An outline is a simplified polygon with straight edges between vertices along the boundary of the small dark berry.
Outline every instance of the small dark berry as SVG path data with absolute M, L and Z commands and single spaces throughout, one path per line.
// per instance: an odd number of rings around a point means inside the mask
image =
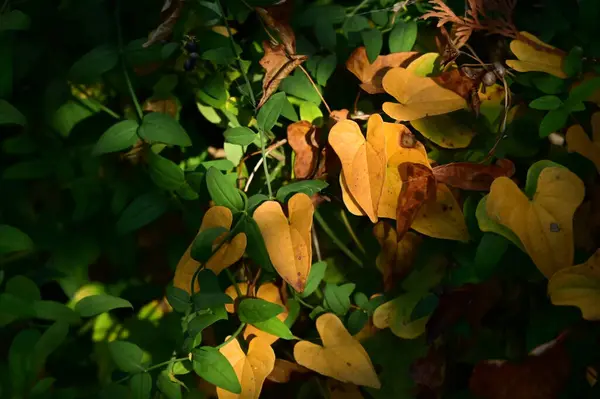
M 195 42 L 191 41 L 192 42 L 188 42 L 185 46 L 186 51 L 190 52 L 194 52 L 197 51 L 197 46 Z
M 189 72 L 189 71 L 193 70 L 196 64 L 196 63 L 195 59 L 189 58 L 184 62 L 184 70 Z
M 199 54 L 195 52 L 193 52 L 189 54 L 190 58 L 196 60 L 199 58 Z

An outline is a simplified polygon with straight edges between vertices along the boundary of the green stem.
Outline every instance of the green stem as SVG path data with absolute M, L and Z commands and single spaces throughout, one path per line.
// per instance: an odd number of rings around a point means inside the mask
M 141 123 L 143 116 L 143 112 L 139 102 L 137 98 L 125 64 L 125 59 L 123 55 L 124 51 L 123 41 L 122 28 L 120 20 L 120 3 L 118 0 L 115 11 L 115 15 L 117 28 L 118 48 L 121 66 L 129 93 L 135 108 L 139 123 Z
M 360 267 L 362 268 L 363 264 L 357 256 L 351 252 L 349 248 L 339 239 L 322 217 L 318 211 L 319 210 L 315 210 L 314 217 L 317 222 L 322 229 L 331 239 L 336 246 L 351 260 Z
M 261 146 L 261 155 L 263 163 L 263 167 L 267 184 L 268 191 L 269 195 L 269 198 L 273 198 L 273 193 L 271 185 L 271 181 L 268 168 L 267 163 L 266 153 L 264 132 L 263 129 L 259 129 L 260 140 Z
M 96 99 L 87 95 L 82 89 L 75 85 L 72 86 L 80 93 L 86 96 L 85 100 L 86 100 L 92 103 L 101 110 L 117 120 L 121 120 L 121 116 L 119 115 L 114 111 L 107 107 L 99 101 Z M 78 97 L 75 97 L 79 102 L 85 105 L 84 100 Z
M 348 20 L 354 16 L 359 10 L 368 4 L 370 0 L 364 0 L 359 4 L 347 15 L 342 27 L 343 30 Z
M 225 271 L 229 279 L 234 287 L 239 298 L 241 298 L 243 295 L 239 286 L 233 275 L 229 269 L 225 269 Z
M 229 338 L 219 345 L 214 348 L 219 349 L 223 347 L 232 341 L 237 338 L 237 337 L 242 331 L 246 325 L 246 323 L 241 323 L 237 330 L 232 334 Z
M 298 296 L 296 294 L 295 298 L 298 302 L 306 307 L 311 308 L 309 309 L 314 309 L 316 308 L 312 305 L 308 303 L 303 300 Z
M 341 209 L 341 217 L 344 224 L 353 241 L 362 253 L 365 254 L 366 252 L 360 241 L 356 235 L 351 225 L 344 209 Z
M 143 370 L 143 371 L 140 372 L 146 373 L 151 371 L 162 367 L 176 362 L 181 361 L 189 360 L 188 356 L 184 357 L 171 359 L 170 360 L 163 362 L 160 363 Z M 124 382 L 128 380 L 138 373 L 133 373 L 121 378 L 121 379 L 114 382 L 115 384 L 119 384 Z

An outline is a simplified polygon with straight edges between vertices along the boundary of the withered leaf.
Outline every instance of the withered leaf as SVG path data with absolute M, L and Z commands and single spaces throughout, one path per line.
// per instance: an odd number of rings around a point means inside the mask
M 171 96 L 164 98 L 152 97 L 145 101 L 143 105 L 143 110 L 151 112 L 158 112 L 170 115 L 171 117 L 176 118 L 179 111 L 179 107 L 177 99 L 175 96 Z
M 473 90 L 477 91 L 477 86 L 479 85 L 479 81 L 468 76 L 460 69 L 452 69 L 444 72 L 438 76 L 432 78 L 437 84 L 458 94 L 462 97 L 468 100 Z
M 301 55 L 287 55 L 284 44 L 272 45 L 267 41 L 263 41 L 264 55 L 260 61 L 260 65 L 266 70 L 265 76 L 263 80 L 263 94 L 258 106 L 259 109 L 270 97 L 276 91 L 283 79 L 289 75 L 293 70 L 305 61 L 309 57 Z
M 436 193 L 436 181 L 430 168 L 421 164 L 407 162 L 399 165 L 398 169 L 402 182 L 402 188 L 398 198 L 396 213 L 396 225 L 397 239 L 400 241 L 409 229 L 417 214 L 426 201 L 435 199 Z
M 177 22 L 181 14 L 181 11 L 183 7 L 183 0 L 166 0 L 161 11 L 161 14 L 166 15 L 162 22 L 149 36 L 148 40 L 143 45 L 144 48 L 148 47 L 170 37 Z
M 293 55 L 296 53 L 296 48 L 295 35 L 289 23 L 289 20 L 291 15 L 293 2 L 290 0 L 288 1 L 284 1 L 270 7 L 260 8 L 261 7 L 256 8 L 257 13 L 262 19 L 267 27 L 277 34 L 281 44 L 283 44 L 288 54 Z
M 445 380 L 446 370 L 446 359 L 443 350 L 432 345 L 425 357 L 420 358 L 411 364 L 410 371 L 411 376 L 416 385 L 417 394 L 416 398 L 436 398 L 440 397 L 441 391 Z
M 365 46 L 356 49 L 351 55 L 346 62 L 346 68 L 358 78 L 361 82 L 360 87 L 365 91 L 370 94 L 384 93 L 382 82 L 383 77 L 390 68 L 401 66 L 406 66 L 413 60 L 418 57 L 418 52 L 404 52 L 391 54 L 382 56 L 378 56 L 374 63 L 369 63 Z
M 294 165 L 294 171 L 296 179 L 306 179 L 313 175 L 315 171 L 319 157 L 318 128 L 307 121 L 300 121 L 289 125 L 287 129 L 287 136 L 288 142 L 296 154 Z
M 465 190 L 482 191 L 489 191 L 491 185 L 494 179 L 503 176 L 511 178 L 515 171 L 514 163 L 507 159 L 499 159 L 496 165 L 488 165 L 466 162 L 461 162 L 453 163 L 437 166 L 433 168 L 433 174 L 438 182 L 447 184 L 449 186 Z

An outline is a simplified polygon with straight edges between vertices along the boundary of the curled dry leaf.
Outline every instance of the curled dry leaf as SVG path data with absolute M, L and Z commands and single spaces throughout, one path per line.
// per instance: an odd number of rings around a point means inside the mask
M 343 201 L 353 201 L 352 207 L 361 209 L 374 223 L 378 220 L 377 211 L 385 177 L 385 125 L 391 125 L 384 123 L 380 115 L 373 115 L 369 119 L 366 141 L 356 121 L 346 120 L 336 123 L 331 130 L 329 136 L 329 142 L 333 149 L 340 159 L 342 166 L 342 172 L 340 176 L 341 185 L 346 187 L 351 196 L 345 197 Z
M 570 359 L 564 344 L 564 336 L 534 348 L 522 363 L 514 363 L 503 360 L 487 360 L 479 363 L 475 366 L 469 382 L 470 391 L 477 397 L 484 399 L 549 399 L 557 398 L 566 383 L 570 373 Z
M 217 387 L 217 394 L 219 399 L 259 399 L 264 381 L 274 368 L 275 362 L 275 354 L 270 345 L 259 338 L 255 338 L 250 341 L 247 354 L 241 349 L 238 339 L 234 339 L 219 349 L 233 367 L 241 386 L 241 394 L 235 394 L 221 388 Z
M 378 241 L 381 247 L 381 251 L 376 260 L 376 265 L 383 275 L 384 289 L 388 291 L 394 288 L 396 282 L 402 280 L 410 271 L 422 240 L 421 236 L 411 232 L 407 232 L 400 241 L 397 238 L 396 231 L 388 224 L 380 220 L 373 228 L 373 234 Z
M 438 76 L 432 78 L 437 84 L 445 88 L 454 92 L 468 101 L 470 101 L 473 92 L 477 93 L 480 80 L 467 76 L 461 69 L 455 68 L 444 72 Z
M 436 181 L 431 168 L 421 164 L 407 162 L 399 165 L 399 173 L 402 180 L 402 189 L 398 197 L 396 213 L 396 230 L 398 239 L 402 239 L 412 224 L 422 206 L 427 202 L 434 201 L 437 192 Z
M 270 97 L 277 90 L 283 79 L 287 77 L 294 69 L 305 61 L 308 57 L 303 55 L 287 54 L 283 44 L 273 45 L 267 41 L 263 41 L 264 56 L 260 59 L 260 65 L 266 70 L 263 82 L 263 95 L 258 105 L 259 109 Z
M 356 49 L 350 56 L 346 62 L 346 68 L 361 81 L 360 87 L 369 94 L 385 93 L 382 84 L 383 77 L 390 68 L 397 67 L 405 67 L 418 56 L 418 52 L 404 52 L 378 56 L 375 61 L 371 64 L 368 59 L 366 49 L 364 46 Z
M 433 174 L 438 182 L 447 184 L 449 186 L 465 190 L 484 191 L 488 191 L 494 179 L 503 176 L 510 178 L 514 174 L 515 170 L 514 164 L 509 159 L 499 159 L 496 165 L 486 165 L 467 162 L 452 163 L 433 167 Z
M 574 212 L 583 200 L 585 192 L 583 182 L 573 173 L 563 167 L 546 167 L 541 172 L 537 180 L 537 189 L 531 201 L 517 186 L 513 181 L 506 177 L 501 177 L 493 181 L 486 203 L 486 211 L 490 218 L 496 222 L 508 228 L 518 236 L 528 254 L 541 272 L 548 278 L 561 269 L 572 266 L 574 251 L 572 223 Z
M 288 201 L 288 211 L 289 217 L 285 216 L 280 204 L 275 201 L 265 201 L 256 209 L 253 216 L 263 236 L 270 259 L 279 275 L 298 292 L 303 292 L 312 262 L 312 246 L 311 235 L 314 207 L 310 197 L 302 193 L 297 193 Z
M 317 345 L 308 341 L 301 341 L 294 346 L 294 357 L 298 364 L 324 375 L 334 378 L 340 381 L 379 389 L 381 384 L 369 356 L 358 340 L 352 337 L 338 317 L 330 312 L 320 316 L 316 321 L 316 327 L 324 346 Z
M 385 91 L 394 97 L 399 103 L 387 102 L 383 104 L 383 108 L 384 112 L 394 119 L 401 121 L 410 121 L 419 119 L 427 116 L 443 114 L 465 108 L 466 104 L 465 100 L 459 95 L 452 91 L 442 87 L 435 82 L 432 78 L 418 76 L 403 68 L 393 68 L 387 72 L 382 81 Z
M 310 372 L 308 369 L 295 363 L 282 359 L 276 359 L 274 368 L 267 378 L 270 381 L 278 383 L 286 383 L 290 381 L 293 373 L 299 373 L 304 374 Z
M 223 270 L 238 261 L 243 255 L 246 249 L 247 239 L 245 233 L 239 233 L 229 242 L 224 243 L 211 257 L 204 266 L 208 269 L 218 274 Z M 201 264 L 191 257 L 191 249 L 193 244 L 190 245 L 180 260 L 176 268 L 174 279 L 174 286 L 190 293 L 192 277 Z M 216 227 L 222 227 L 228 230 L 231 228 L 233 217 L 230 209 L 222 206 L 214 206 L 207 211 L 203 218 L 198 234 L 208 229 Z M 220 244 L 228 233 L 224 233 L 213 242 L 213 251 Z M 199 288 L 197 281 L 194 283 L 196 292 Z
M 163 21 L 149 36 L 148 40 L 143 45 L 143 47 L 148 47 L 170 37 L 179 18 L 183 7 L 183 0 L 166 0 L 161 11 L 161 15 L 163 16 Z
M 292 55 L 296 53 L 296 46 L 295 35 L 289 23 L 290 18 L 293 10 L 293 1 L 283 1 L 272 6 L 262 8 L 257 6 L 256 11 L 268 28 L 276 33 L 281 44 L 283 44 L 288 54 Z
M 248 288 L 248 283 L 238 283 L 238 286 L 243 294 L 253 296 L 281 306 L 286 310 L 276 316 L 279 320 L 284 321 L 287 319 L 289 313 L 282 300 L 279 289 L 275 284 L 271 283 L 262 284 L 256 293 L 252 292 L 247 292 Z M 263 331 L 251 325 L 247 325 L 243 334 L 245 339 L 249 339 L 254 336 L 271 345 L 280 338 L 276 336 Z M 237 292 L 234 286 L 231 286 L 226 289 L 225 293 L 235 301 L 238 297 Z M 233 303 L 225 305 L 226 309 L 229 313 L 235 312 Z
M 296 155 L 294 163 L 294 174 L 297 179 L 308 179 L 314 174 L 319 160 L 320 146 L 318 140 L 318 128 L 307 121 L 299 121 L 289 125 L 287 129 L 287 138 L 288 142 L 294 151 Z
M 570 127 L 567 132 L 566 137 L 567 144 L 569 152 L 576 152 L 592 161 L 596 167 L 599 174 L 600 174 L 600 112 L 597 112 L 592 115 L 591 123 L 592 127 L 592 139 L 586 134 L 581 125 L 575 125 Z
M 600 250 L 597 250 L 585 263 L 561 270 L 554 274 L 550 280 L 548 286 L 548 293 L 554 305 L 569 306 L 577 306 L 581 311 L 585 320 L 600 320 L 600 308 L 598 305 L 600 302 Z
M 534 71 L 545 72 L 563 79 L 567 78 L 566 74 L 563 70 L 563 65 L 566 54 L 561 50 L 547 44 L 528 32 L 519 32 L 517 39 L 511 41 L 510 46 L 511 50 L 518 59 L 516 60 L 507 60 L 506 64 L 510 67 L 520 72 L 529 72 Z

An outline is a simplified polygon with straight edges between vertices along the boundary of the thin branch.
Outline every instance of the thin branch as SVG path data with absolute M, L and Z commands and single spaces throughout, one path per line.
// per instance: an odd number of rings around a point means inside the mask
M 317 85 L 316 84 L 313 80 L 310 75 L 302 65 L 297 66 L 300 68 L 307 77 L 315 90 L 319 96 L 326 108 L 328 112 L 328 115 L 332 113 L 331 109 L 328 104 L 325 100 Z
M 335 233 L 329 226 L 317 210 L 315 210 L 314 217 L 319 225 L 323 230 L 330 238 L 335 245 L 351 260 L 360 267 L 362 268 L 363 264 L 361 260 L 339 239 Z

